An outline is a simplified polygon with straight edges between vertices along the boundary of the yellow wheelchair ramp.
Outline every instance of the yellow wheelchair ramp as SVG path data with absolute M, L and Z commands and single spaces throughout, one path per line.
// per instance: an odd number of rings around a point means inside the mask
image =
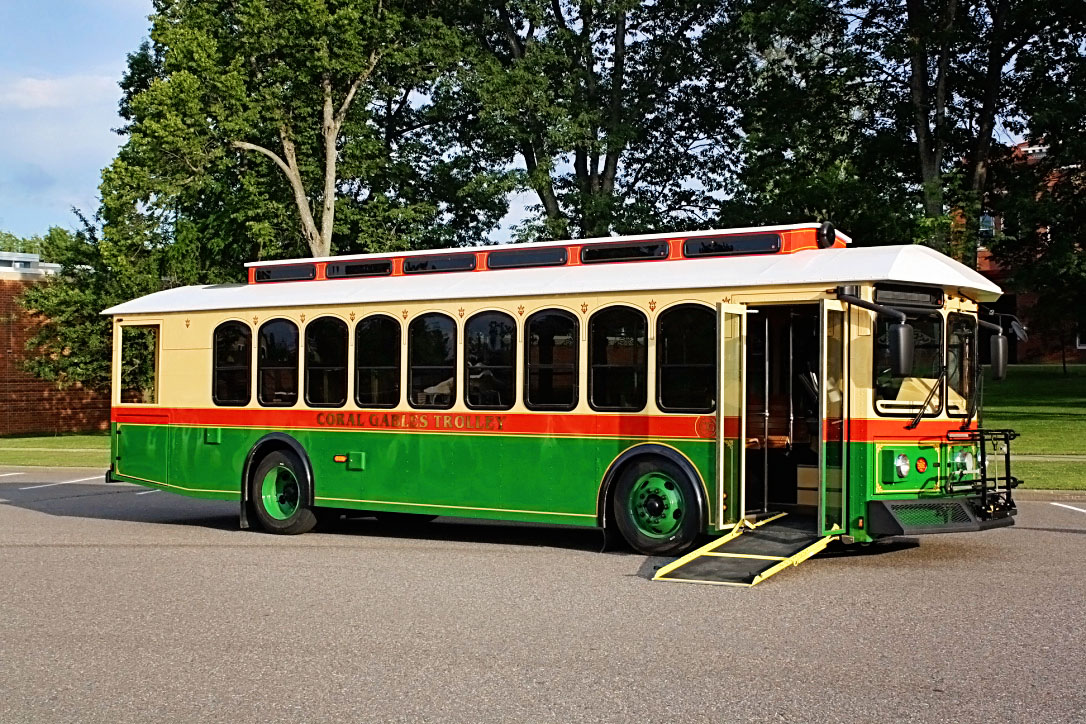
M 757 584 L 787 568 L 795 566 L 826 548 L 837 536 L 821 536 L 813 532 L 813 523 L 808 519 L 790 519 L 783 513 L 753 524 L 743 520 L 725 535 L 660 568 L 652 580 L 749 587 Z

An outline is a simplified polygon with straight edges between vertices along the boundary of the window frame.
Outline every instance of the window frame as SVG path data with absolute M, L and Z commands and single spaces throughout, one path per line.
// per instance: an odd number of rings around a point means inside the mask
M 289 408 L 296 407 L 302 398 L 301 390 L 298 389 L 302 383 L 300 371 L 302 337 L 298 324 L 286 317 L 273 317 L 260 324 L 257 333 L 256 357 L 257 379 L 257 402 L 259 406 L 273 408 Z M 295 393 L 293 402 L 280 404 L 264 402 L 263 395 L 262 374 L 266 367 L 261 362 L 259 351 L 260 338 L 265 327 L 275 322 L 286 322 L 294 328 L 295 334 L 295 343 L 294 364 L 293 368 L 295 372 Z M 275 367 L 271 369 L 290 369 L 287 367 Z
M 402 377 L 404 364 L 404 357 L 402 350 L 404 343 L 404 326 L 399 319 L 391 315 L 383 313 L 375 313 L 363 317 L 357 322 L 353 330 L 354 340 L 354 357 L 351 363 L 354 377 L 354 392 L 353 396 L 355 405 L 362 409 L 391 409 L 400 405 L 403 399 L 404 390 Z M 393 368 L 387 365 L 361 367 L 358 362 L 359 351 L 361 347 L 359 343 L 359 329 L 363 323 L 377 319 L 383 319 L 394 323 L 398 334 L 395 349 L 396 362 Z M 396 400 L 391 403 L 376 404 L 364 403 L 359 400 L 359 375 L 362 369 L 390 369 L 394 369 L 396 384 Z
M 558 307 L 550 307 L 535 311 L 525 319 L 523 335 L 523 369 L 524 373 L 523 386 L 523 404 L 527 409 L 535 411 L 571 411 L 577 408 L 580 402 L 580 329 L 580 319 L 574 312 Z M 529 347 L 531 338 L 531 323 L 534 318 L 545 314 L 557 314 L 567 318 L 573 322 L 573 342 L 574 340 L 572 371 L 572 383 L 573 397 L 572 403 L 559 405 L 532 403 L 530 395 L 531 367 Z M 547 367 L 555 368 L 553 364 Z
M 222 322 L 215 327 L 212 334 L 212 359 L 211 396 L 212 402 L 215 406 L 230 407 L 244 407 L 249 405 L 253 398 L 253 358 L 254 350 L 252 325 L 240 319 L 229 319 Z M 244 328 L 248 334 L 248 345 L 246 385 L 246 397 L 244 402 L 224 402 L 219 400 L 217 396 L 217 375 L 220 370 L 218 336 L 219 330 L 228 325 L 238 325 Z
M 717 376 L 719 369 L 719 353 L 717 338 L 719 321 L 715 308 L 698 302 L 680 302 L 663 309 L 656 315 L 654 332 L 656 345 L 655 363 L 656 389 L 656 405 L 661 412 L 672 414 L 680 413 L 691 414 L 711 414 L 716 411 L 717 403 L 716 398 Z M 684 368 L 711 366 L 714 376 L 711 397 L 711 405 L 707 408 L 667 407 L 663 401 L 663 377 L 662 372 L 664 365 L 660 345 L 662 324 L 668 315 L 685 308 L 694 308 L 708 313 L 712 323 L 712 340 L 711 345 L 714 351 L 712 364 L 701 363 L 696 365 L 686 364 L 669 366 Z
M 884 318 L 880 315 L 875 316 L 871 338 L 871 408 L 878 417 L 911 419 L 916 416 L 923 399 L 916 400 L 916 406 L 911 410 L 881 410 L 878 403 L 887 401 L 878 398 L 879 324 Z M 918 309 L 907 311 L 907 322 L 916 330 L 915 317 L 932 317 L 938 320 L 940 339 L 935 347 L 941 357 L 940 361 L 945 366 L 946 358 L 947 319 L 940 309 Z M 934 400 L 938 402 L 929 413 L 926 409 L 921 419 L 937 418 L 943 413 L 946 401 L 945 379 L 939 383 Z M 916 362 L 914 352 L 914 370 Z
M 649 321 L 648 316 L 640 308 L 627 304 L 618 303 L 605 306 L 595 311 L 588 319 L 587 340 L 588 345 L 587 356 L 587 400 L 591 409 L 602 412 L 615 412 L 636 413 L 646 411 L 649 399 L 649 389 L 648 380 L 649 368 L 648 351 Z M 630 311 L 640 316 L 644 323 L 644 359 L 642 367 L 645 377 L 642 399 L 639 407 L 624 407 L 602 406 L 597 404 L 594 399 L 595 386 L 594 381 L 594 372 L 597 366 L 594 362 L 595 352 L 593 341 L 593 321 L 602 314 L 619 309 Z M 625 368 L 635 368 L 629 365 L 621 365 Z
M 484 309 L 473 314 L 465 320 L 463 324 L 464 352 L 462 366 L 464 377 L 464 404 L 468 409 L 505 411 L 513 408 L 517 401 L 517 342 L 519 331 L 516 318 L 511 314 L 499 309 Z M 512 337 L 509 350 L 511 354 L 511 360 L 509 366 L 489 365 L 480 365 L 476 368 L 491 369 L 508 369 L 511 376 L 511 383 L 508 388 L 511 393 L 511 399 L 508 404 L 496 405 L 477 405 L 471 403 L 469 394 L 470 376 L 468 349 L 470 331 L 469 326 L 473 320 L 487 315 L 495 315 L 504 317 L 511 323 L 512 331 Z
M 949 365 L 951 329 L 956 317 L 968 320 L 972 323 L 973 331 L 972 342 L 973 346 L 972 371 L 972 378 L 969 382 L 972 399 L 967 399 L 966 410 L 960 413 L 953 412 L 950 403 L 950 390 L 952 389 L 950 379 L 951 371 L 948 365 L 945 377 L 943 394 L 945 398 L 944 406 L 948 417 L 963 418 L 969 416 L 971 410 L 978 402 L 977 397 L 979 393 L 977 382 L 980 367 L 979 360 L 979 351 L 980 329 L 977 317 L 960 311 L 952 311 L 947 314 L 944 323 L 944 364 Z
M 302 355 L 303 372 L 302 376 L 302 399 L 307 407 L 320 408 L 340 408 L 346 405 L 350 397 L 349 391 L 350 369 L 350 327 L 344 319 L 332 314 L 325 314 L 307 321 L 304 330 L 304 355 Z M 339 323 L 343 330 L 344 358 L 342 367 L 335 365 L 318 365 L 316 369 L 329 370 L 343 369 L 343 400 L 334 403 L 320 402 L 313 402 L 310 398 L 310 371 L 313 367 L 310 362 L 310 346 L 308 336 L 311 327 L 315 324 L 328 320 Z
M 438 311 L 431 311 L 419 314 L 412 318 L 407 327 L 407 360 L 406 364 L 407 376 L 407 388 L 406 392 L 408 404 L 412 409 L 433 410 L 447 410 L 454 407 L 458 399 L 458 370 L 457 359 L 460 340 L 460 331 L 456 319 L 444 312 Z M 449 367 L 452 371 L 452 388 L 447 405 L 426 405 L 418 404 L 413 398 L 413 388 L 412 379 L 416 365 L 412 364 L 412 335 L 411 328 L 418 321 L 431 316 L 441 317 L 449 321 L 452 325 L 452 344 L 453 358 Z M 445 365 L 426 365 L 425 367 L 431 369 L 445 369 Z

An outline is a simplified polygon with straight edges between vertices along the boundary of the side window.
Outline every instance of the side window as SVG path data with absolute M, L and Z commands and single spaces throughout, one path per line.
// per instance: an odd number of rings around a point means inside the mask
M 355 340 L 356 351 L 355 366 L 355 403 L 361 407 L 384 408 L 395 407 L 400 401 L 400 367 L 401 327 L 398 320 L 384 315 L 374 315 L 363 319 L 356 325 Z
M 297 403 L 298 395 L 298 348 L 299 338 L 297 325 L 287 320 L 277 319 L 265 323 L 260 328 L 258 336 L 258 402 L 264 406 L 291 406 Z
M 122 325 L 121 333 L 120 401 L 124 403 L 153 404 L 158 403 L 158 390 L 160 330 L 158 325 Z
M 348 328 L 346 323 L 338 318 L 327 316 L 312 320 L 306 327 L 305 378 L 305 400 L 309 406 L 339 407 L 346 403 L 347 395 Z
M 710 308 L 695 304 L 685 304 L 670 308 L 660 314 L 657 324 L 656 345 L 658 405 L 662 411 L 710 413 L 715 409 L 716 329 L 716 315 Z
M 568 312 L 557 310 L 544 310 L 531 315 L 526 322 L 525 345 L 526 380 L 525 385 L 525 405 L 530 409 L 570 410 L 577 406 L 578 394 L 579 325 L 576 317 Z
M 509 409 L 514 405 L 515 389 L 515 353 L 516 323 L 512 316 L 499 312 L 483 312 L 469 318 L 465 326 L 465 366 L 466 382 L 465 403 L 469 408 L 504 410 Z
M 632 308 L 616 306 L 599 311 L 591 317 L 589 323 L 589 402 L 594 409 L 634 411 L 643 409 L 647 399 L 647 320 L 644 314 Z
M 236 321 L 229 321 L 221 324 L 214 330 L 213 353 L 213 368 L 212 397 L 214 404 L 221 406 L 243 406 L 249 403 L 251 396 L 252 336 L 250 327 L 244 323 Z
M 408 374 L 409 402 L 413 407 L 427 409 L 449 409 L 454 405 L 456 390 L 456 325 L 453 319 L 443 314 L 431 313 L 419 316 L 410 323 L 408 331 Z

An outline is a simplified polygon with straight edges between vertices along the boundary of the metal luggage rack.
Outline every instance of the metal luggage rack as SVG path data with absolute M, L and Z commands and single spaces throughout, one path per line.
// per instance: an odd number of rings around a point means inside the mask
M 955 480 L 954 472 L 948 475 L 945 489 L 947 493 L 971 492 L 979 496 L 976 513 L 987 518 L 1002 517 L 1015 509 L 1011 491 L 1023 482 L 1011 474 L 1011 463 L 1010 442 L 1020 435 L 1015 431 L 1007 429 L 976 429 L 972 430 L 955 430 L 947 433 L 947 439 L 954 443 L 974 443 L 977 447 L 976 471 L 971 475 L 967 469 Z M 992 459 L 1002 458 L 1002 475 L 989 464 Z

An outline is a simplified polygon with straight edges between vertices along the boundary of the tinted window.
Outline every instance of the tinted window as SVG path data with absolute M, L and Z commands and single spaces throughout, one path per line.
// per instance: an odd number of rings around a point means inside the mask
M 940 371 L 943 357 L 942 316 L 934 314 L 907 314 L 907 322 L 913 327 L 915 343 L 912 372 L 903 377 L 893 377 L 888 338 L 888 328 L 893 320 L 881 315 L 877 317 L 875 341 L 874 378 L 876 410 L 880 412 L 900 412 L 914 415 L 927 397 Z M 927 413 L 937 413 L 942 404 L 941 397 L 938 391 L 932 398 Z
M 290 406 L 296 404 L 298 397 L 298 327 L 288 320 L 278 319 L 267 322 L 261 326 L 259 333 L 258 366 L 258 401 L 262 406 Z
M 465 362 L 466 384 L 465 401 L 468 407 L 484 409 L 508 409 L 513 406 L 515 394 L 515 354 L 516 322 L 510 315 L 498 312 L 483 312 L 468 319 L 465 328 Z
M 646 318 L 641 312 L 627 307 L 612 307 L 594 314 L 589 323 L 589 347 L 590 353 L 589 400 L 594 408 L 602 410 L 639 410 L 644 407 L 647 399 Z
M 330 279 L 339 278 L 347 278 L 373 276 L 385 276 L 391 274 L 391 260 L 381 260 L 366 262 L 345 262 L 328 264 L 325 269 L 325 276 Z
M 579 326 L 576 317 L 567 312 L 558 310 L 545 310 L 531 315 L 526 322 L 525 349 L 526 378 L 525 387 L 525 405 L 531 409 L 573 409 L 577 403 L 577 387 Z
M 305 398 L 308 405 L 315 406 L 342 406 L 347 400 L 347 362 L 348 328 L 345 322 L 333 317 L 323 317 L 312 321 L 306 326 L 306 339 Z
M 256 282 L 311 280 L 316 277 L 316 269 L 314 264 L 304 264 L 300 265 L 292 265 L 261 267 L 256 268 L 255 278 Z
M 977 329 L 976 321 L 970 316 L 954 313 L 948 316 L 947 359 L 948 414 L 967 414 L 972 407 L 975 388 Z
M 549 247 L 547 248 L 501 251 L 491 252 L 487 258 L 487 264 L 491 269 L 564 265 L 568 260 L 568 253 L 565 247 Z
M 251 368 L 252 346 L 251 331 L 248 325 L 235 321 L 229 321 L 218 326 L 214 332 L 213 355 L 213 384 L 212 395 L 215 405 L 247 405 L 251 397 Z
M 431 313 L 416 318 L 409 324 L 408 349 L 408 372 L 409 402 L 413 407 L 422 408 L 448 409 L 454 404 L 456 390 L 455 367 L 456 343 L 456 324 L 451 318 L 443 314 Z
M 474 270 L 476 265 L 476 258 L 474 253 L 462 253 L 453 255 L 410 257 L 405 258 L 403 264 L 403 272 L 407 274 Z
M 741 254 L 774 253 L 780 250 L 781 245 L 780 236 L 775 234 L 756 234 L 754 235 L 736 235 L 721 237 L 714 237 L 691 239 L 684 242 L 683 252 L 685 257 L 714 256 Z
M 585 246 L 581 251 L 581 259 L 583 263 L 630 261 L 660 259 L 666 259 L 670 250 L 667 242 L 626 243 L 608 243 Z
M 381 314 L 361 319 L 356 328 L 356 377 L 355 392 L 357 404 L 362 407 L 395 407 L 400 401 L 400 364 L 401 330 L 400 323 L 395 319 Z
M 670 308 L 659 316 L 656 336 L 658 403 L 662 410 L 673 412 L 710 412 L 714 409 L 716 356 L 716 320 L 714 311 L 700 305 L 688 304 Z

